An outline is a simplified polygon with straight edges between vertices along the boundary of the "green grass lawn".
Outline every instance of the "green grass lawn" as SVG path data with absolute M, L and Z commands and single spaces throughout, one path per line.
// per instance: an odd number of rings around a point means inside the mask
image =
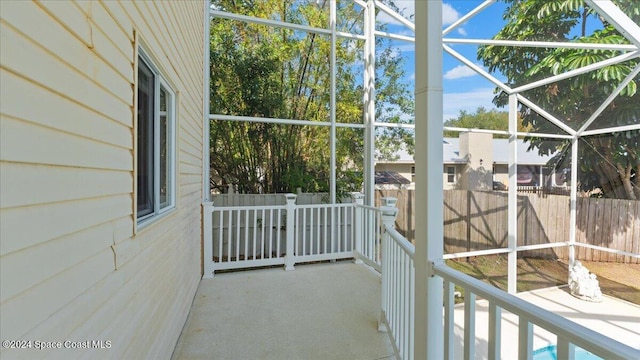
M 636 264 L 600 263 L 585 264 L 585 266 L 597 275 L 601 290 L 604 294 L 640 305 L 640 265 Z M 519 258 L 517 264 L 518 275 L 517 284 L 517 291 L 521 292 L 557 286 L 566 285 L 568 278 L 568 266 L 566 261 L 534 258 Z M 507 287 L 507 257 L 503 255 L 492 255 L 452 260 L 447 260 L 447 265 L 453 268 L 492 285 L 506 291 Z M 456 291 L 462 291 L 457 286 Z

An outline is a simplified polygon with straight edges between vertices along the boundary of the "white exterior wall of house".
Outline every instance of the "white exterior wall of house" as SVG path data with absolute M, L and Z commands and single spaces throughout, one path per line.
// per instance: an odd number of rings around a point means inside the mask
M 492 134 L 482 133 L 465 132 L 460 134 L 459 140 L 460 148 L 460 158 L 464 159 L 467 163 L 460 176 L 459 180 L 460 184 L 459 189 L 474 190 L 492 190 L 493 164 L 493 145 Z
M 412 168 L 414 168 L 415 164 L 414 162 L 407 162 L 409 163 L 401 162 L 377 162 L 375 166 L 375 171 L 389 171 L 396 172 L 410 181 L 414 183 L 413 177 Z
M 102 341 L 102 349 L 84 350 L 64 348 L 41 351 L 2 349 L 1 358 L 170 358 L 190 308 L 201 274 L 201 204 L 202 180 L 204 0 L 139 2 L 121 1 L 0 1 L 1 34 L 0 201 L 0 312 L 2 340 L 61 341 Z M 176 92 L 176 209 L 145 228 L 136 229 L 135 206 L 135 89 L 137 49 L 141 39 L 148 54 Z

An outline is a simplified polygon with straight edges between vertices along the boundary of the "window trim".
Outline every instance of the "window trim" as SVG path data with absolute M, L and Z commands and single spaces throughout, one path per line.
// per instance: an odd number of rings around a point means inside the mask
M 137 78 L 141 61 L 151 72 L 153 79 L 153 155 L 153 192 L 152 196 L 153 200 L 152 211 L 142 216 L 138 216 L 138 195 L 141 190 L 136 186 L 136 194 L 134 198 L 136 202 L 134 206 L 137 228 L 143 227 L 162 217 L 176 208 L 176 179 L 177 165 L 176 142 L 176 93 L 145 50 L 140 46 L 138 46 L 136 73 L 136 79 L 135 96 L 138 96 L 139 79 Z M 161 176 L 160 172 L 161 166 L 161 148 L 160 139 L 161 128 L 160 94 L 163 90 L 167 95 L 165 102 L 167 108 L 166 112 L 167 124 L 167 157 L 166 168 L 167 174 L 167 191 L 168 197 L 165 205 L 161 207 Z M 138 158 L 140 142 L 137 129 L 134 133 L 136 148 L 135 156 L 136 162 L 136 174 L 139 174 L 139 163 Z M 137 126 L 141 125 L 138 118 L 138 109 L 136 109 Z M 135 102 L 139 104 L 139 99 Z

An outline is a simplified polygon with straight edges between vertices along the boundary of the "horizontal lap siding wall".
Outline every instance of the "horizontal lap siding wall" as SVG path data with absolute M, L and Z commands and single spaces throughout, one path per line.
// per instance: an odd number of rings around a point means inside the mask
M 2 338 L 49 341 L 111 340 L 110 350 L 55 350 L 37 353 L 37 357 L 169 358 L 185 321 L 200 277 L 202 158 L 204 1 L 141 2 L 119 1 L 0 1 L 0 48 L 0 194 L 0 313 Z M 136 48 L 135 33 L 143 40 L 147 51 L 177 93 L 177 210 L 134 234 L 134 88 Z M 36 352 L 2 350 L 2 356 L 33 358 Z

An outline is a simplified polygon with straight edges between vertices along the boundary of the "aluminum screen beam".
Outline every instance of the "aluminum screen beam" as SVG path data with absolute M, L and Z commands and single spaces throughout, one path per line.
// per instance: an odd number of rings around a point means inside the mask
M 487 0 L 456 21 L 448 27 L 441 33 L 443 37 L 473 17 L 495 2 L 495 0 Z
M 622 44 L 579 43 L 573 42 L 556 42 L 534 41 L 501 40 L 483 39 L 471 39 L 449 38 L 443 39 L 443 43 L 461 44 L 484 45 L 509 46 L 512 47 L 532 47 L 555 48 L 568 48 L 575 49 L 598 50 L 634 51 L 638 50 L 636 46 L 632 45 Z
M 599 107 L 582 126 L 577 132 L 575 136 L 580 136 L 597 118 L 628 84 L 632 81 L 634 77 L 640 73 L 640 64 L 635 69 L 628 74 L 626 78 L 625 78 Z
M 604 18 L 610 23 L 624 36 L 633 44 L 638 48 L 640 48 L 640 26 L 632 20 L 610 0 L 584 0 L 590 7 L 594 9 Z

